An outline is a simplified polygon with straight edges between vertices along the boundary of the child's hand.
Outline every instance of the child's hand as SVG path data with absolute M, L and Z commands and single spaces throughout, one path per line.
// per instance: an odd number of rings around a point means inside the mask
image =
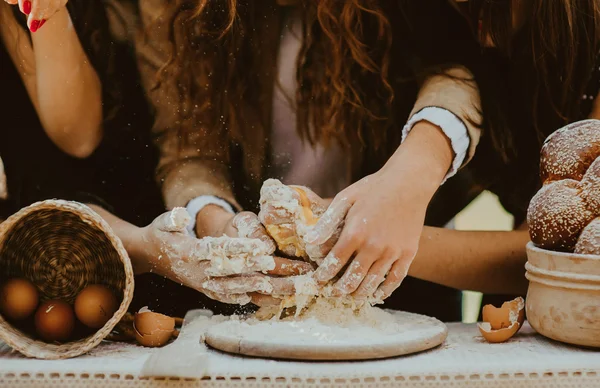
M 207 237 L 220 237 L 224 235 L 231 237 L 253 238 L 260 240 L 267 245 L 268 254 L 272 254 L 276 249 L 275 243 L 268 234 L 258 218 L 256 214 L 247 211 L 238 213 L 234 215 L 218 206 L 210 205 L 199 212 L 196 221 L 196 233 L 198 238 Z
M 246 211 L 237 214 L 230 219 L 230 222 L 226 223 L 222 234 L 233 237 L 252 238 L 261 240 L 262 242 L 266 244 L 268 250 L 268 254 L 271 254 L 275 252 L 276 248 L 275 242 L 273 240 L 268 234 L 265 228 L 259 219 L 257 215 L 251 212 Z

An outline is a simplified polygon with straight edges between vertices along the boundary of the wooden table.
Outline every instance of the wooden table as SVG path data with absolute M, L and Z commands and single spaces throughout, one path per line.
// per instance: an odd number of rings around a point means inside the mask
M 475 325 L 450 324 L 447 342 L 436 349 L 407 357 L 365 362 L 294 362 L 247 358 L 228 355 L 208 349 L 199 340 L 196 332 L 190 338 L 196 350 L 177 348 L 177 343 L 170 345 L 172 353 L 164 363 L 176 361 L 176 365 L 192 362 L 197 378 L 144 377 L 144 366 L 154 353 L 167 349 L 148 349 L 128 344 L 104 343 L 87 355 L 70 360 L 50 361 L 26 359 L 0 342 L 0 386 L 21 387 L 206 387 L 357 386 L 420 387 L 600 387 L 600 351 L 582 349 L 550 341 L 538 335 L 527 325 L 509 342 L 502 344 L 489 344 L 483 341 Z

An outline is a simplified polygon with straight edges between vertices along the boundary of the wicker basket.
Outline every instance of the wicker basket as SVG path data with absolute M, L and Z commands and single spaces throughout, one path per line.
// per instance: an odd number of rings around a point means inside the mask
M 12 347 L 27 356 L 43 359 L 64 359 L 84 354 L 99 344 L 112 330 L 126 312 L 133 295 L 134 283 L 131 263 L 121 241 L 103 219 L 88 207 L 79 203 L 59 200 L 49 200 L 36 203 L 19 211 L 0 225 L 0 284 L 8 278 L 23 277 L 33 282 L 40 291 L 40 300 L 61 299 L 73 304 L 76 295 L 88 284 L 102 284 L 110 288 L 121 301 L 119 308 L 113 317 L 100 329 L 84 338 L 61 344 L 50 344 L 36 339 L 27 328 L 13 325 L 0 316 L 0 338 Z

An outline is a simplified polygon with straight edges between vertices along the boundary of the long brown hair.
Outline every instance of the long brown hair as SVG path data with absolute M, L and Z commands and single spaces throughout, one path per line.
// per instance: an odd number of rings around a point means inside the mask
M 518 72 L 512 78 L 521 80 L 525 76 L 532 79 L 528 83 L 513 85 L 517 88 L 521 88 L 520 94 L 529 99 L 528 106 L 531 110 L 529 117 L 521 117 L 532 125 L 540 141 L 557 128 L 567 123 L 581 118 L 581 97 L 584 93 L 592 70 L 595 66 L 600 45 L 600 3 L 596 0 L 470 0 L 469 9 L 474 26 L 481 20 L 481 36 L 488 36 L 499 51 L 512 62 L 513 73 Z M 515 12 L 523 13 L 523 25 L 518 32 L 514 31 L 513 25 Z M 531 85 L 528 91 L 526 85 Z
M 391 37 L 391 26 L 377 0 L 322 0 L 318 1 L 302 1 L 303 43 L 297 61 L 297 82 L 299 86 L 296 94 L 298 127 L 299 134 L 311 142 L 335 140 L 348 145 L 350 139 L 363 139 L 368 130 L 370 142 L 375 146 L 383 144 L 387 130 L 393 123 L 391 115 L 394 92 L 389 80 Z M 235 0 L 178 0 L 173 2 L 170 36 L 174 48 L 172 58 L 162 70 L 160 77 L 177 77 L 180 97 L 180 114 L 182 119 L 193 117 L 201 125 L 229 140 L 241 142 L 245 131 L 252 130 L 244 127 L 246 115 L 252 115 L 262 88 L 271 88 L 273 85 L 260 85 L 255 74 L 259 72 L 256 57 L 261 48 L 260 24 L 265 12 L 276 12 L 277 5 L 269 1 Z
M 470 0 L 469 9 L 475 26 L 481 19 L 483 35 L 489 35 L 497 48 L 512 64 L 512 74 L 497 74 L 498 64 L 474 57 L 466 58 L 480 85 L 486 133 L 506 164 L 518 151 L 517 136 L 534 134 L 539 141 L 564 123 L 577 119 L 581 112 L 580 100 L 595 62 L 599 39 L 599 6 L 597 0 Z M 334 139 L 347 143 L 351 139 L 368 140 L 375 148 L 385 142 L 389 129 L 402 123 L 395 122 L 394 105 L 399 96 L 394 94 L 394 73 L 397 64 L 391 63 L 392 31 L 388 6 L 395 11 L 403 8 L 436 6 L 444 2 L 360 0 L 321 0 L 317 1 L 291 0 L 301 5 L 304 37 L 297 61 L 297 81 L 296 104 L 299 134 L 312 142 Z M 261 84 L 255 74 L 260 71 L 256 58 L 261 49 L 262 39 L 258 32 L 265 13 L 277 12 L 275 1 L 229 0 L 173 0 L 169 5 L 171 13 L 170 34 L 173 50 L 172 58 L 161 71 L 160 77 L 173 77 L 178 80 L 181 119 L 194 118 L 202 128 L 237 143 L 242 141 L 247 130 L 244 117 L 256 114 L 261 89 L 273 86 Z M 512 27 L 513 5 L 524 3 L 524 25 L 515 37 Z M 402 21 L 414 24 L 431 24 L 426 13 L 420 13 L 416 21 L 410 14 Z M 511 85 L 519 87 L 517 102 L 498 91 Z M 518 128 L 513 127 L 510 116 L 521 109 Z M 513 109 L 511 105 L 520 104 L 519 109 Z

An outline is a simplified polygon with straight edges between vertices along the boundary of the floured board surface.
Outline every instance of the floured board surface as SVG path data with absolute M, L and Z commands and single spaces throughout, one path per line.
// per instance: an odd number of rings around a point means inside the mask
M 443 343 L 447 336 L 447 327 L 440 321 L 430 317 L 404 312 L 388 312 L 393 322 L 387 323 L 385 331 L 366 327 L 337 327 L 319 324 L 309 321 L 279 321 L 231 320 L 219 323 L 209 328 L 205 335 L 205 342 L 213 348 L 230 353 L 267 358 L 305 360 L 361 360 L 386 358 L 416 353 L 433 348 Z

